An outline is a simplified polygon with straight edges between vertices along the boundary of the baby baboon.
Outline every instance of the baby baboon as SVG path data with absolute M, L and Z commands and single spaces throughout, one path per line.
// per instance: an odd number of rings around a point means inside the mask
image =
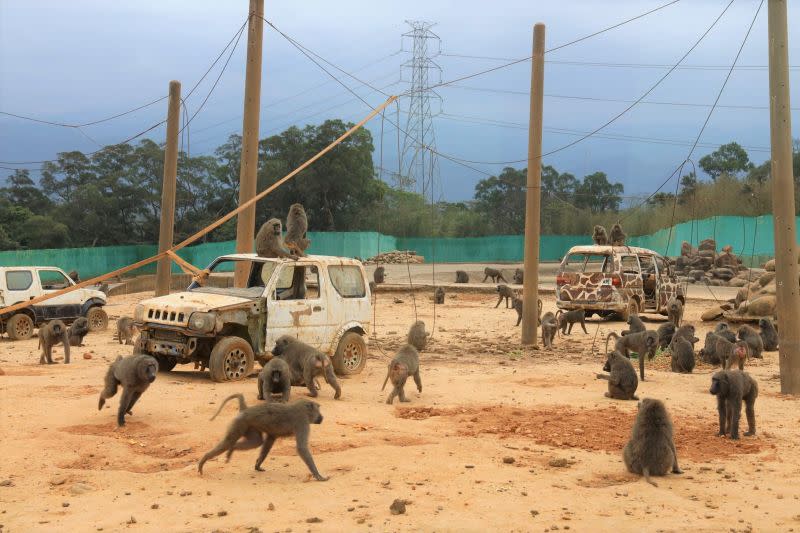
M 60 343 L 64 346 L 65 365 L 70 363 L 70 345 L 67 328 L 61 320 L 53 320 L 39 327 L 38 334 L 38 347 L 42 349 L 42 353 L 39 364 L 53 364 L 52 355 L 52 347 Z
M 513 282 L 516 284 L 523 284 L 524 280 L 524 271 L 521 269 L 517 268 L 513 276 Z
M 683 317 L 684 309 L 683 304 L 678 298 L 672 297 L 667 303 L 667 311 L 669 320 L 674 324 L 676 328 L 681 326 L 681 322 Z
M 671 342 L 676 329 L 675 325 L 670 322 L 668 322 L 661 325 L 657 330 L 659 348 L 665 351 Z
M 515 297 L 515 292 L 505 284 L 499 284 L 496 289 L 499 295 L 499 298 L 495 308 L 499 307 L 500 304 L 505 298 L 506 308 L 507 310 L 509 307 L 510 300 L 513 300 Z
M 119 344 L 121 344 L 130 345 L 134 344 L 133 340 L 136 332 L 136 327 L 132 318 L 128 317 L 120 317 L 117 321 L 117 334 L 116 334 Z
M 306 213 L 302 204 L 296 203 L 290 206 L 286 221 L 286 234 L 284 242 L 288 249 L 298 256 L 305 256 L 305 250 L 309 247 L 311 242 L 307 237 L 308 223 Z
M 518 319 L 516 325 L 517 327 L 521 323 L 523 312 L 523 300 L 515 296 L 512 299 L 512 308 L 516 311 L 518 315 Z M 542 315 L 542 311 L 543 305 L 541 299 L 538 299 L 538 307 L 537 322 L 537 326 L 541 326 Z
M 443 288 L 441 287 L 437 287 L 434 293 L 434 300 L 435 304 L 444 304 L 445 292 Z
M 488 267 L 484 268 L 485 277 L 483 281 L 485 283 L 487 278 L 491 278 L 493 283 L 496 283 L 500 280 L 507 283 L 507 281 L 500 270 Z
M 68 277 L 73 280 L 76 284 L 80 283 L 80 279 L 79 274 L 77 270 L 73 270 L 69 272 Z
M 429 334 L 425 330 L 425 323 L 418 319 L 410 328 L 407 337 L 407 343 L 415 347 L 420 352 L 424 350 L 426 346 Z
M 638 412 L 632 430 L 631 437 L 623 450 L 623 458 L 629 472 L 636 474 L 643 475 L 648 483 L 657 486 L 655 482 L 650 479 L 650 475 L 663 476 L 671 469 L 672 473 L 681 475 L 682 471 L 679 467 L 673 437 L 673 425 L 664 405 L 660 400 L 645 398 L 638 404 Z
M 131 410 L 141 396 L 155 379 L 158 371 L 158 364 L 155 358 L 145 354 L 135 354 L 125 358 L 119 356 L 115 362 L 110 365 L 105 377 L 105 388 L 100 394 L 98 409 L 102 409 L 106 400 L 114 396 L 117 392 L 117 388 L 120 384 L 123 389 L 117 416 L 118 426 L 123 426 L 125 422 L 124 417 L 126 413 L 132 415 Z
M 68 330 L 69 346 L 83 346 L 83 339 L 89 332 L 89 324 L 87 318 L 83 317 L 78 317 L 70 326 Z
M 678 338 L 673 340 L 671 355 L 671 368 L 672 372 L 685 373 L 691 373 L 696 365 L 693 347 L 691 343 L 683 337 Z
M 630 326 L 630 329 L 621 331 L 621 335 L 624 336 L 633 333 L 641 332 L 646 330 L 646 327 L 641 318 L 638 315 L 630 314 L 627 320 L 627 324 Z
M 541 317 L 542 341 L 546 349 L 547 348 L 552 349 L 553 345 L 553 340 L 557 334 L 558 326 L 554 313 L 548 312 Z
M 411 344 L 407 344 L 399 350 L 388 366 L 387 375 L 381 390 L 385 389 L 387 381 L 391 380 L 393 387 L 392 391 L 387 398 L 386 403 L 391 405 L 396 395 L 400 402 L 409 402 L 404 393 L 404 386 L 410 374 L 415 381 L 419 393 L 423 392 L 419 370 L 419 355 L 417 350 Z
M 578 309 L 565 312 L 559 309 L 556 313 L 556 320 L 562 335 L 566 335 L 570 334 L 574 324 L 579 322 L 584 332 L 588 334 L 585 324 L 585 311 L 582 309 Z
M 285 402 L 289 401 L 291 389 L 291 371 L 287 363 L 282 359 L 274 356 L 262 369 L 258 377 L 258 399 L 269 402 L 273 401 L 273 395 L 281 395 L 280 401 Z
M 755 358 L 763 358 L 762 353 L 764 349 L 763 341 L 758 331 L 751 327 L 743 324 L 738 331 L 738 338 L 746 342 L 750 349 L 751 356 Z
M 645 381 L 644 370 L 644 364 L 645 356 L 651 361 L 655 355 L 655 353 L 658 343 L 658 334 L 654 331 L 645 330 L 640 332 L 632 333 L 625 336 L 619 336 L 614 332 L 610 332 L 606 339 L 606 355 L 608 352 L 608 341 L 612 336 L 616 338 L 615 346 L 615 350 L 620 352 L 625 357 L 630 358 L 631 353 L 636 353 L 639 360 L 640 372 L 640 380 Z
M 597 374 L 597 378 L 608 380 L 608 390 L 605 394 L 605 397 L 623 400 L 639 400 L 634 394 L 638 386 L 638 379 L 634 368 L 630 360 L 626 358 L 616 351 L 611 351 L 608 355 L 603 371 L 611 373 L 609 375 L 601 374 Z
M 595 225 L 594 228 L 592 238 L 595 245 L 608 245 L 609 243 L 608 235 L 605 227 L 599 225 Z
M 729 325 L 724 322 L 720 322 L 715 328 L 714 333 L 728 340 L 733 343 L 737 340 L 735 335 L 730 329 Z
M 341 395 L 341 389 L 335 376 L 330 358 L 325 354 L 289 335 L 284 335 L 278 338 L 272 352 L 276 356 L 286 361 L 291 371 L 292 386 L 306 386 L 311 397 L 317 397 L 317 390 L 313 379 L 320 374 L 325 380 L 335 391 L 334 399 L 339 399 Z
M 721 339 L 728 342 L 725 338 L 713 332 L 707 332 L 705 339 L 704 347 L 699 352 L 700 359 L 706 363 L 715 365 L 720 363 L 720 358 L 717 352 L 717 342 Z
M 297 259 L 297 256 L 288 249 L 285 244 L 282 235 L 282 224 L 279 219 L 273 218 L 263 224 L 257 233 L 255 242 L 256 252 L 258 256 L 268 258 L 286 258 Z
M 469 283 L 469 277 L 468 275 L 465 271 L 461 270 L 457 270 L 456 273 L 456 278 L 455 283 Z
M 379 265 L 375 270 L 373 274 L 373 279 L 375 284 L 381 284 L 385 282 L 386 273 L 385 272 L 385 267 Z
M 768 318 L 762 318 L 759 320 L 760 334 L 762 341 L 763 347 L 765 351 L 774 351 L 778 349 L 778 334 L 772 321 Z
M 743 434 L 747 436 L 755 435 L 756 429 L 754 406 L 758 393 L 758 386 L 756 381 L 748 374 L 742 371 L 724 370 L 713 374 L 710 393 L 717 396 L 717 405 L 719 420 L 719 436 L 723 436 L 729 433 L 732 440 L 739 440 L 739 422 L 741 414 L 742 402 L 745 401 L 746 414 L 748 425 L 748 431 Z
M 622 229 L 621 224 L 617 223 L 612 226 L 610 234 L 610 241 L 611 245 L 616 246 L 625 246 L 626 235 Z
M 264 403 L 248 408 L 241 393 L 237 393 L 227 398 L 212 419 L 217 416 L 228 400 L 236 397 L 239 401 L 239 413 L 230 424 L 222 441 L 214 448 L 202 457 L 198 465 L 198 471 L 202 475 L 204 462 L 227 451 L 226 462 L 228 462 L 234 450 L 252 449 L 261 446 L 254 470 L 263 471 L 261 466 L 277 438 L 295 435 L 297 451 L 315 479 L 325 482 L 328 478 L 321 475 L 317 469 L 308 446 L 310 431 L 310 424 L 320 424 L 323 420 L 318 403 L 305 399 L 299 399 L 289 403 Z M 241 437 L 245 437 L 244 441 L 238 442 Z

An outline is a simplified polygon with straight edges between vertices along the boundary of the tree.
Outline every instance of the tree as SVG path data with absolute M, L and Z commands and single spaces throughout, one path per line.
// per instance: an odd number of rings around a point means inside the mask
M 7 187 L 0 190 L 0 195 L 8 200 L 15 205 L 27 208 L 33 212 L 38 213 L 43 213 L 51 209 L 52 203 L 48 197 L 35 185 L 34 181 L 30 178 L 28 170 L 16 169 L 12 175 L 7 178 Z
M 689 200 L 695 196 L 698 186 L 698 181 L 695 172 L 691 172 L 683 176 L 682 177 L 680 182 L 679 203 L 684 206 Z
M 475 208 L 484 215 L 487 225 L 494 234 L 519 234 L 524 232 L 525 220 L 525 195 L 527 176 L 527 169 L 517 170 L 507 166 L 500 174 L 478 182 L 475 187 Z
M 753 166 L 746 151 L 737 142 L 732 142 L 721 146 L 718 149 L 710 154 L 703 157 L 699 160 L 700 167 L 714 180 L 724 173 L 737 177 L 740 173 L 750 170 Z
M 575 205 L 578 207 L 587 208 L 593 213 L 597 213 L 610 210 L 615 212 L 618 211 L 622 199 L 620 195 L 624 192 L 624 186 L 619 183 L 610 183 L 605 173 L 601 172 L 595 172 L 595 173 L 585 176 L 582 183 L 578 184 L 575 190 Z
M 652 206 L 659 206 L 672 205 L 675 200 L 675 195 L 671 193 L 658 192 L 654 195 L 648 200 L 648 204 Z

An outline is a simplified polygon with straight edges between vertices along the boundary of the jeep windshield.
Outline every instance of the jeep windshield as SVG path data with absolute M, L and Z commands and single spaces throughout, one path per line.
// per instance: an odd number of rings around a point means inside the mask
M 601 254 L 579 253 L 575 253 L 567 255 L 562 263 L 561 268 L 562 272 L 569 273 L 605 273 L 609 274 L 613 272 L 613 259 L 611 255 Z
M 194 282 L 188 287 L 190 292 L 229 295 L 252 299 L 263 296 L 265 288 L 275 270 L 277 263 L 273 261 L 257 261 L 246 259 L 234 259 L 222 258 L 214 262 L 208 269 L 210 273 L 205 284 L 201 286 Z M 234 271 L 236 263 L 244 263 L 248 265 L 249 273 L 247 287 L 234 287 Z

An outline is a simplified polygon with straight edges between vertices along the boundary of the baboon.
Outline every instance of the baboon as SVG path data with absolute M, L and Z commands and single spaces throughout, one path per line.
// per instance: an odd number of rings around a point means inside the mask
M 516 325 L 517 327 L 521 323 L 523 312 L 523 300 L 515 296 L 512 299 L 512 308 L 516 311 L 518 315 L 518 319 Z M 542 309 L 543 307 L 542 300 L 538 298 L 538 307 L 537 322 L 537 326 L 541 326 L 542 320 Z
M 691 373 L 696 365 L 694 352 L 692 344 L 686 338 L 680 337 L 673 340 L 671 352 L 671 368 L 672 372 L 685 373 Z
M 570 334 L 574 324 L 579 322 L 584 332 L 588 334 L 585 324 L 585 310 L 581 309 L 578 309 L 565 312 L 559 309 L 555 315 L 557 323 L 562 335 L 566 335 Z
M 280 401 L 285 402 L 289 401 L 291 389 L 291 371 L 287 363 L 282 359 L 274 356 L 262 369 L 258 377 L 258 400 L 273 401 L 273 395 L 281 395 Z
M 456 273 L 456 278 L 455 283 L 469 283 L 469 277 L 468 275 L 465 271 L 461 270 L 457 270 Z
M 626 358 L 615 350 L 608 354 L 606 363 L 603 367 L 603 371 L 611 373 L 609 375 L 601 374 L 597 374 L 597 378 L 608 380 L 608 390 L 605 394 L 605 397 L 623 400 L 638 400 L 638 397 L 634 394 L 638 386 L 638 379 L 634 368 L 630 360 Z
M 255 242 L 256 252 L 258 256 L 268 258 L 286 258 L 297 259 L 297 256 L 288 249 L 285 244 L 282 235 L 282 224 L 279 219 L 273 218 L 263 224 L 257 233 Z
M 750 346 L 744 341 L 739 340 L 735 343 L 732 355 L 728 363 L 728 370 L 736 363 L 740 371 L 744 370 L 744 361 L 750 357 Z
M 684 310 L 683 304 L 678 298 L 672 297 L 667 303 L 667 311 L 669 320 L 674 324 L 676 328 L 681 326 Z
M 610 332 L 606 338 L 606 355 L 608 352 L 608 341 L 612 336 L 616 338 L 615 349 L 627 358 L 630 358 L 630 354 L 636 352 L 639 360 L 640 372 L 640 380 L 645 381 L 644 368 L 645 355 L 650 361 L 654 357 L 658 342 L 658 334 L 654 331 L 645 330 L 640 332 L 632 333 L 625 336 L 618 335 L 614 332 Z
M 677 328 L 673 336 L 672 340 L 670 344 L 670 350 L 674 350 L 673 346 L 677 339 L 684 339 L 688 341 L 693 347 L 696 342 L 699 342 L 699 338 L 695 337 L 695 326 L 688 324 L 690 325 L 684 325 Z
M 510 300 L 513 300 L 515 297 L 515 292 L 505 284 L 499 284 L 496 289 L 499 295 L 499 298 L 495 308 L 499 307 L 500 303 L 505 299 L 506 309 L 510 308 L 509 307 Z
M 623 230 L 620 224 L 616 222 L 612 227 L 610 234 L 610 241 L 611 245 L 616 246 L 625 246 L 626 235 Z
M 106 400 L 114 396 L 117 392 L 117 388 L 120 384 L 123 389 L 117 416 L 118 426 L 123 426 L 125 414 L 132 415 L 132 408 L 141 396 L 154 381 L 158 370 L 158 364 L 156 359 L 146 354 L 135 354 L 125 358 L 120 356 L 110 366 L 106 374 L 104 388 L 100 395 L 98 406 L 98 410 L 102 409 Z
M 524 280 L 524 271 L 521 269 L 517 268 L 514 273 L 513 278 L 514 283 L 517 284 L 523 284 Z
M 407 337 L 407 343 L 415 347 L 420 352 L 424 350 L 426 346 L 429 333 L 425 331 L 425 323 L 419 319 L 418 321 L 414 322 L 410 328 Z
M 778 349 L 778 334 L 772 321 L 768 318 L 761 318 L 759 321 L 760 335 L 762 339 L 763 349 L 766 351 L 774 351 Z
M 735 335 L 730 329 L 729 325 L 724 322 L 720 322 L 715 328 L 714 333 L 728 340 L 733 343 L 737 340 Z
M 608 235 L 605 227 L 599 225 L 595 225 L 594 228 L 592 238 L 595 245 L 608 245 L 609 243 Z
M 661 325 L 657 330 L 659 348 L 665 351 L 670 344 L 674 335 L 676 328 L 674 324 L 670 322 L 668 322 Z
M 623 458 L 629 472 L 644 476 L 646 481 L 654 486 L 658 485 L 650 479 L 650 475 L 663 476 L 671 469 L 672 473 L 679 474 L 683 473 L 679 467 L 673 437 L 673 425 L 664 405 L 660 400 L 645 398 L 638 404 L 638 412 L 632 429 L 631 436 L 623 451 Z
M 719 421 L 719 436 L 724 436 L 729 433 L 732 440 L 739 440 L 739 424 L 743 400 L 745 403 L 746 415 L 748 423 L 748 431 L 743 434 L 749 436 L 755 435 L 756 429 L 754 406 L 758 393 L 758 384 L 750 375 L 742 371 L 724 370 L 713 374 L 710 394 L 717 396 L 717 405 Z
M 117 321 L 117 337 L 119 344 L 121 344 L 130 345 L 134 344 L 133 338 L 134 338 L 136 330 L 135 324 L 132 318 L 128 317 L 120 317 Z
M 370 293 L 374 295 L 376 291 L 377 286 L 374 281 L 369 281 L 369 283 Z
M 409 402 L 404 393 L 404 387 L 408 377 L 412 376 L 417 386 L 418 392 L 422 393 L 422 385 L 419 370 L 419 355 L 417 350 L 411 344 L 407 344 L 400 349 L 392 360 L 388 365 L 387 374 L 381 390 L 385 389 L 387 381 L 391 380 L 393 387 L 392 391 L 387 398 L 386 403 L 391 405 L 396 395 L 400 402 Z
M 720 339 L 729 343 L 729 341 L 715 332 L 707 332 L 705 339 L 704 346 L 699 352 L 699 356 L 701 360 L 707 363 L 717 365 L 715 364 L 720 364 L 720 359 L 717 348 L 717 344 Z
M 98 286 L 98 290 L 102 292 L 106 295 L 108 295 L 110 290 L 109 286 L 107 282 L 103 282 Z
M 38 334 L 38 347 L 42 349 L 42 353 L 39 364 L 54 364 L 52 357 L 52 350 L 55 345 L 61 343 L 64 348 L 64 360 L 65 364 L 70 364 L 70 345 L 67 326 L 60 320 L 53 320 L 39 327 Z
M 716 336 L 714 355 L 718 363 L 721 364 L 723 370 L 727 370 L 734 356 L 734 344 L 723 337 Z
M 641 332 L 646 330 L 646 327 L 641 318 L 638 315 L 630 314 L 627 320 L 627 324 L 630 326 L 630 329 L 621 331 L 621 335 L 624 336 L 633 333 Z
M 493 283 L 497 283 L 500 280 L 507 283 L 507 281 L 500 270 L 489 267 L 484 268 L 485 277 L 483 281 L 485 283 L 487 278 L 491 278 Z
M 78 317 L 70 326 L 68 330 L 69 346 L 83 346 L 83 339 L 89 332 L 89 324 L 87 318 L 83 317 Z
M 323 420 L 318 403 L 305 399 L 299 399 L 289 403 L 263 403 L 248 408 L 243 395 L 239 393 L 227 398 L 212 419 L 218 415 L 228 400 L 236 397 L 239 402 L 239 413 L 230 424 L 222 441 L 199 460 L 198 471 L 202 475 L 204 462 L 227 451 L 226 462 L 228 462 L 234 450 L 252 449 L 261 446 L 260 452 L 255 464 L 255 470 L 264 471 L 261 466 L 277 438 L 295 435 L 297 452 L 317 481 L 326 481 L 328 478 L 321 475 L 317 469 L 308 446 L 310 424 L 320 424 Z M 244 441 L 238 442 L 241 437 L 245 437 Z
M 73 280 L 72 281 L 76 283 L 80 283 L 80 279 L 79 274 L 77 270 L 73 270 L 69 272 L 68 277 Z
M 341 395 L 341 389 L 335 376 L 330 358 L 325 354 L 289 335 L 283 335 L 277 339 L 271 354 L 285 360 L 291 371 L 291 382 L 293 386 L 300 386 L 304 385 L 308 388 L 310 397 L 317 397 L 317 390 L 313 379 L 320 374 L 325 380 L 335 391 L 334 399 L 339 399 Z
M 549 311 L 541 317 L 542 340 L 545 347 L 546 348 L 552 349 L 553 345 L 553 339 L 555 338 L 558 327 L 554 313 Z
M 308 222 L 305 210 L 302 204 L 296 203 L 290 206 L 286 221 L 286 234 L 284 241 L 287 248 L 297 256 L 305 256 L 305 251 L 310 245 L 311 241 L 307 238 Z
M 434 293 L 434 300 L 435 304 L 444 304 L 445 292 L 443 288 L 441 287 L 437 287 Z
M 385 272 L 385 267 L 379 265 L 375 270 L 373 274 L 373 279 L 375 284 L 381 284 L 385 282 L 386 273 Z
M 758 331 L 751 327 L 743 324 L 738 331 L 738 338 L 746 342 L 750 349 L 750 355 L 754 358 L 763 358 L 762 353 L 764 349 L 763 341 Z

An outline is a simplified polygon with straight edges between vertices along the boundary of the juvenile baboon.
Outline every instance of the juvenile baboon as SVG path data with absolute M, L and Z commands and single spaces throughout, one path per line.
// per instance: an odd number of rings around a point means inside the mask
M 276 344 L 272 351 L 273 355 L 286 361 L 291 371 L 291 381 L 293 386 L 306 386 L 311 397 L 317 397 L 317 391 L 314 381 L 315 376 L 322 375 L 325 380 L 335 391 L 334 399 L 339 399 L 341 395 L 341 389 L 335 376 L 330 358 L 325 354 L 289 335 L 283 335 L 276 340 Z
M 554 340 L 558 327 L 554 313 L 549 311 L 543 315 L 541 319 L 542 341 L 546 349 L 547 348 L 552 349 Z
M 625 246 L 626 235 L 623 230 L 620 224 L 616 222 L 612 227 L 610 234 L 610 241 L 611 245 L 616 246 Z
M 514 273 L 513 278 L 514 283 L 517 284 L 523 284 L 524 280 L 524 272 L 521 268 L 517 268 Z
M 518 319 L 516 325 L 517 327 L 521 323 L 523 312 L 523 300 L 515 296 L 512 299 L 512 308 L 516 311 L 518 315 Z M 541 326 L 543 304 L 541 299 L 538 299 L 537 304 L 538 302 L 537 326 Z
M 735 343 L 732 355 L 728 362 L 728 368 L 730 369 L 735 363 L 740 371 L 744 370 L 744 361 L 750 357 L 750 346 L 744 341 L 739 340 Z
M 400 402 L 409 402 L 404 393 L 404 387 L 408 377 L 412 376 L 417 386 L 418 392 L 422 393 L 422 385 L 419 370 L 419 355 L 417 350 L 411 344 L 407 344 L 400 349 L 392 360 L 388 365 L 387 374 L 381 390 L 385 389 L 387 381 L 391 380 L 393 387 L 392 391 L 387 398 L 386 403 L 391 405 L 396 395 Z
M 709 364 L 720 364 L 720 358 L 717 349 L 717 344 L 720 339 L 726 342 L 729 342 L 725 338 L 712 331 L 706 333 L 706 335 L 703 348 L 699 352 L 699 356 L 701 360 Z
M 609 375 L 601 374 L 597 374 L 597 378 L 608 380 L 608 390 L 605 394 L 605 397 L 623 400 L 638 400 L 638 397 L 634 394 L 638 386 L 638 379 L 634 368 L 630 360 L 626 358 L 615 350 L 608 354 L 606 363 L 603 367 L 603 371 L 611 373 Z
M 756 427 L 754 406 L 758 393 L 758 384 L 750 375 L 742 371 L 724 370 L 713 374 L 710 394 L 717 396 L 717 405 L 719 421 L 719 436 L 724 436 L 729 433 L 732 440 L 739 440 L 739 424 L 743 400 L 745 402 L 746 414 L 748 425 L 748 431 L 743 434 L 748 437 L 756 434 Z
M 385 267 L 379 265 L 375 270 L 373 274 L 373 279 L 375 284 L 381 284 L 385 282 L 386 273 L 385 272 Z
M 684 325 L 677 328 L 673 336 L 670 346 L 670 350 L 673 350 L 673 346 L 677 339 L 684 339 L 688 341 L 693 347 L 695 343 L 699 342 L 699 338 L 695 337 L 695 327 L 689 323 L 688 325 Z
M 595 225 L 594 228 L 592 238 L 595 245 L 608 245 L 609 243 L 608 235 L 605 227 L 599 225 Z
M 723 337 L 716 336 L 714 355 L 714 357 L 721 366 L 723 370 L 727 370 L 734 356 L 734 344 Z
M 747 325 L 742 325 L 738 331 L 738 338 L 746 342 L 750 349 L 750 355 L 755 358 L 763 358 L 762 353 L 764 349 L 763 341 L 758 331 Z
M 632 429 L 631 436 L 623 451 L 623 458 L 629 472 L 644 476 L 646 481 L 654 486 L 658 486 L 649 476 L 663 476 L 671 469 L 672 473 L 681 475 L 682 471 L 679 467 L 673 437 L 673 425 L 664 405 L 660 400 L 645 398 L 638 404 L 638 412 Z
M 669 322 L 663 324 L 657 329 L 658 341 L 659 348 L 665 351 L 670 344 L 674 335 L 676 328 L 674 324 Z
M 627 330 L 623 330 L 620 335 L 624 336 L 633 333 L 641 332 L 646 330 L 646 327 L 641 318 L 638 315 L 630 314 L 627 320 L 627 324 L 631 327 Z
M 667 311 L 669 320 L 677 327 L 681 326 L 684 310 L 683 304 L 678 298 L 672 297 L 667 303 Z
M 511 288 L 504 284 L 499 284 L 496 288 L 499 298 L 495 308 L 499 307 L 500 303 L 505 299 L 506 309 L 510 308 L 509 307 L 510 300 L 513 300 L 515 297 L 515 292 Z
M 117 392 L 117 388 L 120 384 L 123 389 L 117 416 L 118 426 L 123 426 L 125 422 L 124 418 L 126 413 L 132 415 L 131 410 L 141 396 L 155 379 L 158 371 L 158 364 L 155 358 L 145 354 L 135 354 L 125 358 L 120 356 L 110 366 L 105 377 L 105 386 L 99 397 L 98 410 L 102 409 L 106 400 L 114 396 Z
M 264 223 L 259 230 L 256 236 L 255 245 L 257 255 L 261 257 L 270 258 L 286 258 L 297 259 L 297 256 L 288 249 L 285 244 L 282 235 L 282 224 L 279 219 L 273 218 Z
M 258 377 L 258 400 L 273 401 L 273 395 L 281 395 L 280 401 L 285 402 L 289 401 L 291 389 L 291 371 L 287 363 L 282 359 L 274 356 L 262 369 Z
M 426 346 L 429 334 L 425 329 L 425 323 L 419 319 L 418 321 L 414 322 L 410 328 L 407 337 L 407 343 L 415 347 L 420 352 L 424 350 Z
M 297 452 L 317 481 L 326 481 L 328 478 L 321 475 L 317 469 L 308 446 L 310 431 L 310 424 L 320 424 L 323 420 L 318 403 L 305 399 L 299 399 L 289 403 L 263 403 L 248 408 L 243 395 L 239 393 L 227 398 L 212 419 L 217 416 L 227 401 L 233 398 L 238 398 L 240 411 L 230 424 L 222 441 L 202 457 L 198 465 L 198 471 L 202 475 L 204 462 L 227 451 L 226 462 L 228 462 L 234 450 L 252 449 L 261 446 L 260 452 L 255 464 L 255 470 L 263 471 L 261 466 L 277 438 L 295 435 Z M 240 437 L 245 437 L 245 441 L 239 442 Z
M 671 354 L 671 371 L 681 373 L 691 373 L 696 365 L 694 352 L 692 344 L 686 338 L 680 337 L 673 340 Z
M 465 271 L 461 270 L 457 270 L 456 273 L 456 278 L 455 283 L 469 283 L 469 277 L 468 275 Z
M 307 238 L 308 222 L 305 210 L 302 204 L 296 203 L 290 206 L 286 221 L 286 235 L 284 239 L 284 243 L 288 249 L 298 256 L 305 256 L 305 251 L 310 245 L 311 241 Z
M 445 294 L 445 290 L 441 287 L 437 287 L 434 293 L 434 302 L 437 304 L 444 304 Z
M 79 274 L 77 270 L 73 270 L 69 272 L 68 277 L 73 280 L 76 284 L 80 283 L 80 279 Z
M 760 335 L 762 339 L 763 349 L 766 351 L 774 351 L 778 349 L 778 334 L 772 321 L 768 318 L 761 318 L 759 321 Z
M 715 328 L 714 333 L 726 339 L 731 342 L 736 342 L 736 334 L 731 331 L 729 325 L 724 322 L 720 322 Z
M 116 334 L 119 344 L 121 344 L 130 345 L 134 344 L 133 340 L 136 333 L 136 327 L 132 318 L 128 317 L 120 317 L 117 321 L 117 334 Z
M 89 332 L 89 324 L 87 318 L 83 317 L 78 317 L 70 326 L 68 330 L 69 346 L 83 346 L 83 339 Z
M 489 267 L 484 268 L 485 277 L 483 282 L 486 282 L 486 279 L 491 278 L 493 283 L 497 283 L 500 280 L 507 283 L 507 281 L 500 270 Z
M 53 364 L 52 355 L 52 350 L 55 345 L 61 343 L 64 348 L 64 360 L 65 364 L 70 364 L 70 345 L 67 326 L 60 320 L 53 320 L 39 327 L 38 334 L 38 347 L 42 349 L 39 364 Z
M 579 322 L 584 332 L 588 334 L 585 324 L 585 310 L 581 309 L 578 309 L 565 312 L 559 309 L 556 313 L 556 320 L 562 335 L 566 335 L 570 334 L 574 324 Z
M 658 334 L 654 331 L 647 330 L 639 332 L 633 333 L 624 336 L 619 336 L 614 332 L 610 332 L 606 338 L 606 355 L 608 352 L 608 341 L 612 336 L 616 339 L 615 344 L 615 350 L 620 352 L 625 358 L 630 358 L 631 353 L 636 353 L 639 360 L 640 372 L 640 380 L 645 381 L 644 368 L 644 363 L 645 357 L 651 361 L 655 355 L 655 353 L 658 343 Z

